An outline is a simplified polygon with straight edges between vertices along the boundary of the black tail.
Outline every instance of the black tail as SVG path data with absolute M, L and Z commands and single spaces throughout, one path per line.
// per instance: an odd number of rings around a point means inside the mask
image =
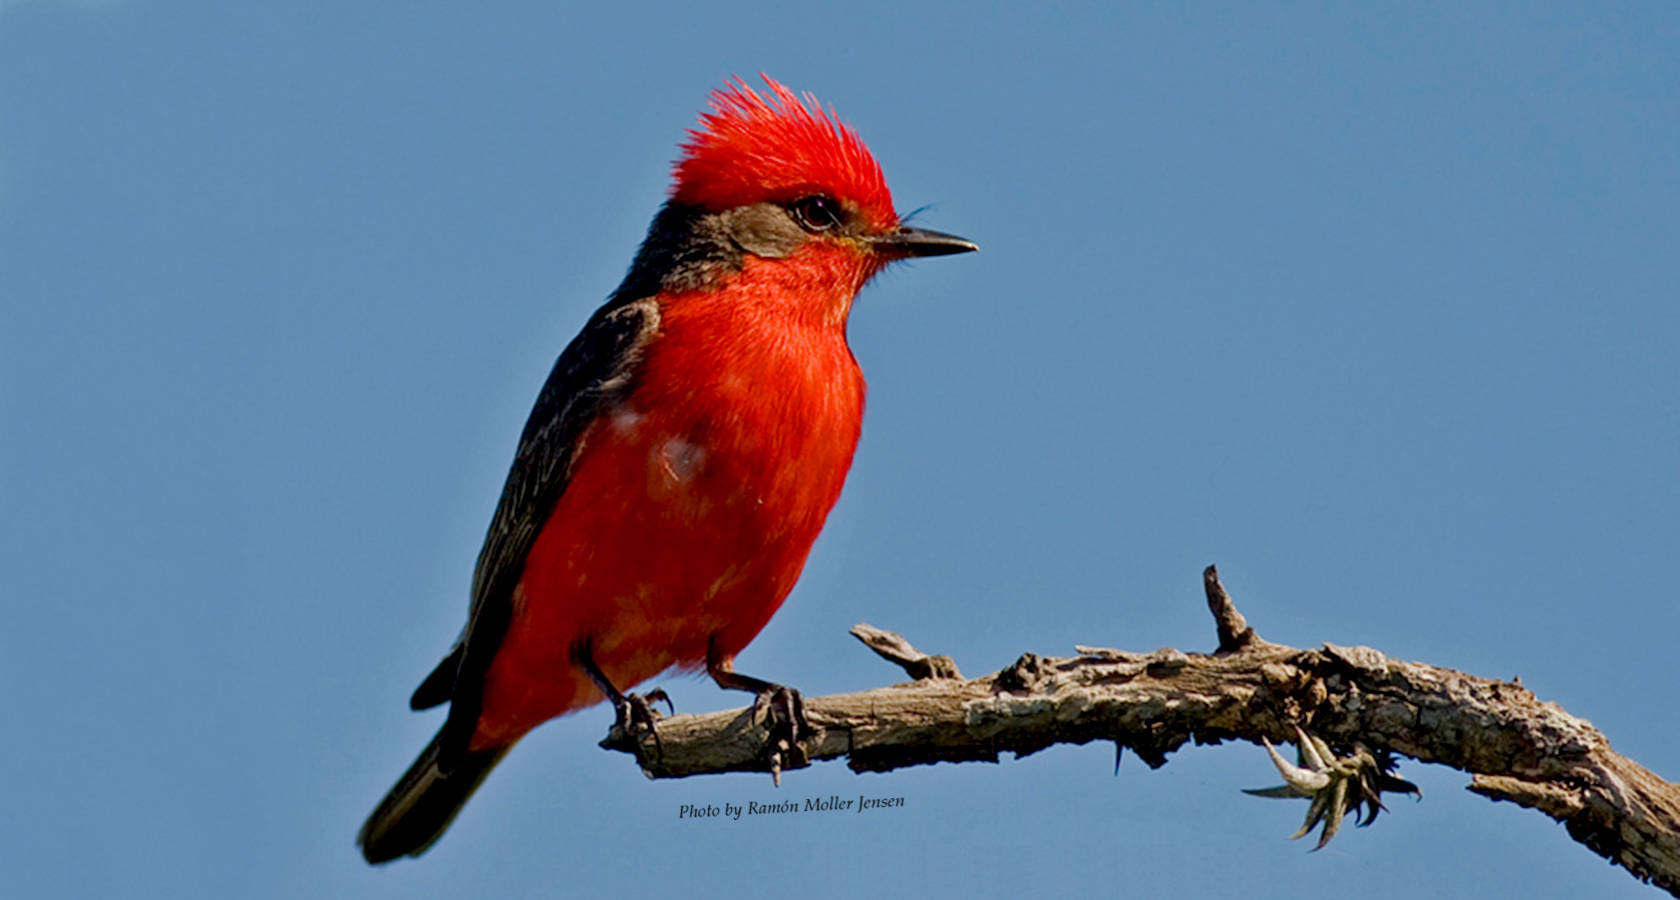
M 369 864 L 385 863 L 402 856 L 419 856 L 438 840 L 476 789 L 509 748 L 467 752 L 446 776 L 438 766 L 441 730 L 375 809 L 359 832 L 357 842 Z

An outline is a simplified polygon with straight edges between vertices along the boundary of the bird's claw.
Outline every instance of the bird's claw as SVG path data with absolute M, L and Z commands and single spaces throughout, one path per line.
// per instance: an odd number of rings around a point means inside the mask
M 756 694 L 751 715 L 756 720 L 762 707 L 766 712 L 765 723 L 768 729 L 766 748 L 769 768 L 775 785 L 780 786 L 780 774 L 785 763 L 796 766 L 805 763 L 805 755 L 798 742 L 811 731 L 805 712 L 802 696 L 798 690 L 781 685 L 772 685 L 767 689 Z
M 614 727 L 631 739 L 639 749 L 644 735 L 652 735 L 657 760 L 663 758 L 663 749 L 657 725 L 658 720 L 663 717 L 652 704 L 663 701 L 674 715 L 674 706 L 668 694 L 661 688 L 656 688 L 644 694 L 631 693 L 623 695 L 614 705 L 616 718 Z
M 640 698 L 649 706 L 649 712 L 655 716 L 659 716 L 656 710 L 652 709 L 651 704 L 662 701 L 667 705 L 668 713 L 674 715 L 674 704 L 668 694 L 661 688 L 655 688 Z
M 1421 795 L 1417 786 L 1392 774 L 1393 763 L 1386 753 L 1374 754 L 1361 745 L 1355 745 L 1353 754 L 1338 758 L 1325 741 L 1307 733 L 1297 725 L 1298 764 L 1290 764 L 1262 735 L 1262 742 L 1285 783 L 1271 788 L 1244 790 L 1251 795 L 1274 798 L 1307 798 L 1311 801 L 1303 825 L 1290 839 L 1303 837 L 1322 823 L 1322 831 L 1315 850 L 1323 848 L 1338 832 L 1343 818 L 1349 812 L 1361 814 L 1358 826 L 1368 826 L 1384 808 L 1379 797 L 1382 792 L 1400 792 Z

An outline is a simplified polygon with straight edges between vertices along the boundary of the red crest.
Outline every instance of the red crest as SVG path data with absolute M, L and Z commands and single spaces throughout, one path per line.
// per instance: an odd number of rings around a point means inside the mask
M 800 96 L 767 76 L 762 76 L 770 91 L 766 97 L 737 78 L 711 95 L 711 112 L 701 115 L 701 128 L 692 130 L 675 167 L 672 199 L 716 211 L 759 202 L 787 202 L 812 194 L 826 194 L 859 210 L 872 227 L 884 230 L 898 224 L 891 197 L 879 165 L 858 135 L 809 94 Z

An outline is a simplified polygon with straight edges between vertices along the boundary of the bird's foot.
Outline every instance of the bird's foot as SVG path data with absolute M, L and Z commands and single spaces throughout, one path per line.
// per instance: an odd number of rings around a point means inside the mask
M 656 759 L 663 760 L 663 749 L 656 723 L 660 716 L 653 704 L 663 700 L 674 715 L 674 707 L 668 694 L 660 687 L 645 694 L 627 693 L 619 690 L 595 662 L 590 641 L 584 640 L 573 647 L 571 653 L 573 661 L 588 677 L 616 711 L 613 731 L 619 732 L 634 749 L 639 761 L 644 737 L 651 734 L 655 747 Z M 614 739 L 609 731 L 609 743 Z
M 639 749 L 645 736 L 652 736 L 656 759 L 663 759 L 663 750 L 657 723 L 662 716 L 653 704 L 663 701 L 674 715 L 674 707 L 668 694 L 661 688 L 656 688 L 644 694 L 630 693 L 612 698 L 616 716 L 614 727 L 634 742 Z
M 802 696 L 798 690 L 782 685 L 768 683 L 756 693 L 751 715 L 755 721 L 761 709 L 765 710 L 768 733 L 766 740 L 767 759 L 774 784 L 779 787 L 781 770 L 785 765 L 800 766 L 807 761 L 799 740 L 811 732 L 804 708 Z
M 1326 742 L 1308 734 L 1297 725 L 1298 764 L 1289 764 L 1263 736 L 1262 741 L 1273 763 L 1285 780 L 1285 784 L 1270 788 L 1244 790 L 1251 795 L 1275 798 L 1307 798 L 1311 801 L 1304 823 L 1291 839 L 1303 837 L 1322 823 L 1321 836 L 1314 850 L 1323 848 L 1338 832 L 1343 818 L 1349 811 L 1363 815 L 1357 824 L 1362 827 L 1370 824 L 1384 807 L 1380 799 L 1382 792 L 1399 792 L 1422 796 L 1417 786 L 1392 774 L 1394 763 L 1387 753 L 1374 753 L 1357 744 L 1349 757 L 1336 757 Z
M 733 655 L 720 652 L 715 644 L 708 649 L 707 672 L 721 689 L 753 692 L 755 699 L 749 715 L 756 722 L 761 709 L 766 711 L 765 723 L 769 732 L 765 745 L 766 762 L 776 786 L 780 786 L 780 774 L 784 767 L 798 767 L 808 764 L 808 759 L 799 741 L 813 732 L 806 717 L 802 696 L 796 689 L 733 671 Z

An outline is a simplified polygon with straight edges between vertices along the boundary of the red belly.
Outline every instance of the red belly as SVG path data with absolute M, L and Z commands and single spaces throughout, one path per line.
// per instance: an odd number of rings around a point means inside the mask
M 474 749 L 510 744 L 541 722 L 605 699 L 570 659 L 573 648 L 586 641 L 599 668 L 623 691 L 672 667 L 704 666 L 709 647 L 731 657 L 757 635 L 791 590 L 849 469 L 862 411 L 862 382 L 842 338 L 837 348 L 802 354 L 793 392 L 764 392 L 759 378 L 727 375 L 700 386 L 660 377 L 665 367 L 694 371 L 675 351 L 648 359 L 643 384 L 625 404 L 602 415 L 588 430 L 570 482 L 529 553 L 505 638 L 487 674 Z

